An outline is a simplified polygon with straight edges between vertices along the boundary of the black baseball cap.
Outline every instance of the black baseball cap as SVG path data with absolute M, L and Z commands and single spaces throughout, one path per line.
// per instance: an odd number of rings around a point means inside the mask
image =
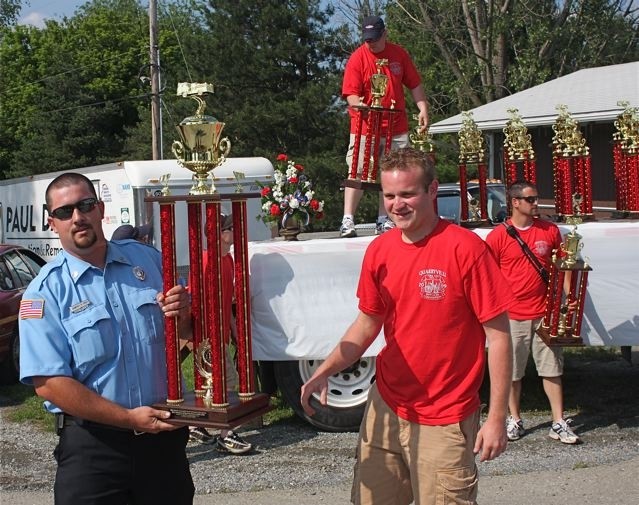
M 221 214 L 221 231 L 224 231 L 229 230 L 233 228 L 233 219 L 231 214 L 225 215 L 227 214 Z
M 364 19 L 362 25 L 362 37 L 364 41 L 376 41 L 382 36 L 385 29 L 385 25 L 383 19 L 378 16 L 369 16 Z
M 149 222 L 149 224 L 142 225 L 137 227 L 133 227 L 132 225 L 122 225 L 115 230 L 111 236 L 111 240 L 120 240 L 129 239 L 140 240 L 150 235 L 152 230 L 152 226 Z

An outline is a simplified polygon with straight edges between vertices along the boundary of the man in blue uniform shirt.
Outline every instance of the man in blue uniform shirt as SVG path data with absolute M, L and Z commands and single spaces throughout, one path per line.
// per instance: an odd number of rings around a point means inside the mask
M 194 488 L 185 451 L 189 431 L 165 422 L 170 414 L 149 406 L 166 398 L 166 366 L 164 350 L 164 317 L 176 317 L 180 335 L 190 337 L 190 307 L 187 294 L 181 285 L 162 293 L 161 257 L 156 249 L 133 240 L 109 242 L 105 239 L 101 223 L 104 213 L 104 203 L 98 200 L 93 183 L 82 174 L 66 173 L 53 180 L 46 190 L 49 225 L 59 236 L 64 251 L 43 268 L 24 293 L 20 311 L 21 381 L 33 386 L 48 410 L 56 415 L 60 439 L 54 453 L 58 466 L 54 490 L 56 505 L 69 504 L 192 504 Z

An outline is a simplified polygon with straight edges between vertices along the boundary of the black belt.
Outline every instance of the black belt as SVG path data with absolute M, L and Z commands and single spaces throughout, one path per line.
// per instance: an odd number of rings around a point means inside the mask
M 90 429 L 105 430 L 113 431 L 121 433 L 136 434 L 143 434 L 140 432 L 134 432 L 134 430 L 119 427 L 95 422 L 76 417 L 65 413 L 58 413 L 56 416 L 56 433 L 59 435 L 64 427 L 69 426 L 78 426 Z

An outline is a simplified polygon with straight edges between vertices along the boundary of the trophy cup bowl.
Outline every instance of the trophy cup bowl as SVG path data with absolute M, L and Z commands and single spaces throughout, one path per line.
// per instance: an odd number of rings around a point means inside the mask
M 384 74 L 380 73 L 376 73 L 371 76 L 371 94 L 373 98 L 372 102 L 371 107 L 376 108 L 381 108 L 382 106 L 381 100 L 385 95 L 387 90 L 388 84 L 388 77 Z
M 212 170 L 223 162 L 230 152 L 231 144 L 227 137 L 222 139 L 221 135 L 225 124 L 212 116 L 204 115 L 206 104 L 202 97 L 213 92 L 212 85 L 204 83 L 178 83 L 178 95 L 193 99 L 199 104 L 195 115 L 186 118 L 176 126 L 181 140 L 173 141 L 172 150 L 177 159 L 178 163 L 194 173 L 195 183 L 188 194 L 197 195 L 216 193 L 214 185 L 209 186 L 207 182 L 208 175 Z
M 565 268 L 572 268 L 577 262 L 579 252 L 583 246 L 581 242 L 582 236 L 576 232 L 576 227 L 566 235 L 564 241 L 561 245 L 561 250 L 565 256 L 562 260 L 561 266 Z
M 182 140 L 173 142 L 172 150 L 177 159 L 179 164 L 195 173 L 195 183 L 188 194 L 208 194 L 216 192 L 214 186 L 209 186 L 207 180 L 209 172 L 222 163 L 230 151 L 231 146 L 228 138 L 221 138 L 221 134 L 225 124 L 212 116 L 196 115 L 185 119 L 176 127 Z

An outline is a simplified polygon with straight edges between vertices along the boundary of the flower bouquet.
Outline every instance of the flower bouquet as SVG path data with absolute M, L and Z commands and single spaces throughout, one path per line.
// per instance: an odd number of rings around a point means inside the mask
M 273 179 L 273 183 L 269 185 L 258 183 L 261 188 L 261 204 L 262 212 L 261 219 L 266 223 L 279 224 L 283 229 L 290 225 L 290 221 L 298 223 L 303 227 L 308 225 L 311 218 L 322 219 L 324 202 L 315 198 L 311 182 L 305 174 L 303 166 L 289 159 L 286 154 L 278 154 L 276 161 Z

